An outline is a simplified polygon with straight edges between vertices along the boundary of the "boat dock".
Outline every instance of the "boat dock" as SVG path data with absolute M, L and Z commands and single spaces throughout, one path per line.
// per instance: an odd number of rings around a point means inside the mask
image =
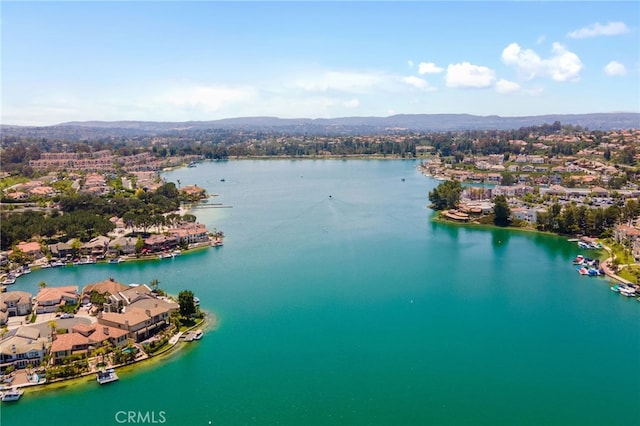
M 187 331 L 187 332 L 183 334 L 182 338 L 187 342 L 191 342 L 195 340 L 199 340 L 202 336 L 202 330 L 196 330 L 194 331 Z

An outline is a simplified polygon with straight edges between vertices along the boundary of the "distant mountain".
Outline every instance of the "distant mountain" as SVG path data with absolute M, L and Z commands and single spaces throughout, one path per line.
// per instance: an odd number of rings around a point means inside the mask
M 285 119 L 274 117 L 244 117 L 205 121 L 171 122 L 129 121 L 106 121 L 69 122 L 52 126 L 30 127 L 4 125 L 0 127 L 3 135 L 79 139 L 87 139 L 160 135 L 212 129 L 228 130 L 273 131 L 288 134 L 315 134 L 336 135 L 384 133 L 402 131 L 446 131 L 469 130 L 506 130 L 552 123 L 557 121 L 594 130 L 605 130 L 635 128 L 640 128 L 640 113 L 595 113 L 591 114 L 555 114 L 535 116 L 510 117 L 492 116 L 479 116 L 467 114 L 403 114 L 386 117 L 349 117 L 326 119 L 309 119 L 305 118 Z

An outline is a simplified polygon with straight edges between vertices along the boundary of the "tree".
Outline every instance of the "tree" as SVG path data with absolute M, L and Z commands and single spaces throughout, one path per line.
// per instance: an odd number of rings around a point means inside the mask
M 515 181 L 513 174 L 507 171 L 506 171 L 502 173 L 502 175 L 501 184 L 505 186 L 510 186 L 514 185 Z
M 153 292 L 156 292 L 158 289 L 160 281 L 157 279 L 155 278 L 150 281 L 150 285 L 152 289 Z
M 182 290 L 178 295 L 178 302 L 180 307 L 179 310 L 180 314 L 184 317 L 188 317 L 196 313 L 196 309 L 194 301 L 194 295 L 192 291 L 188 290 Z
M 463 188 L 459 181 L 445 181 L 429 192 L 429 200 L 432 202 L 431 207 L 435 210 L 440 210 L 456 208 L 459 202 Z
M 510 216 L 511 212 L 506 198 L 504 195 L 497 195 L 494 199 L 494 224 L 498 226 L 508 226 L 510 222 Z
M 141 253 L 145 243 L 141 236 L 139 235 L 136 242 L 135 246 L 135 250 L 136 254 L 140 254 Z

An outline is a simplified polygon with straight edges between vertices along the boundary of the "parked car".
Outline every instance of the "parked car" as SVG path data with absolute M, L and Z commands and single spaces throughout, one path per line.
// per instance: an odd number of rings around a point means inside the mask
M 70 313 L 65 313 L 61 315 L 61 319 L 63 319 L 74 318 L 74 314 Z

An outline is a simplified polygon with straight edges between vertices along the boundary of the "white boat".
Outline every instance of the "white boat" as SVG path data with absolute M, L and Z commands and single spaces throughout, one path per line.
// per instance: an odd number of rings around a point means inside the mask
M 2 402 L 7 402 L 16 401 L 23 395 L 24 391 L 16 388 L 17 389 L 11 389 L 2 393 L 2 394 L 1 398 Z
M 100 385 L 112 382 L 119 380 L 119 378 L 116 373 L 114 369 L 108 369 L 106 370 L 101 370 L 97 372 L 97 380 Z
M 0 283 L 3 285 L 10 285 L 15 283 L 16 281 L 16 277 L 11 274 L 10 274 L 5 277 L 5 279 Z
M 201 330 L 196 330 L 195 334 L 193 338 L 195 340 L 199 340 L 201 339 L 203 335 L 203 331 Z
M 620 287 L 619 293 L 624 296 L 628 297 L 632 297 L 636 295 L 636 293 L 635 288 L 631 287 Z

